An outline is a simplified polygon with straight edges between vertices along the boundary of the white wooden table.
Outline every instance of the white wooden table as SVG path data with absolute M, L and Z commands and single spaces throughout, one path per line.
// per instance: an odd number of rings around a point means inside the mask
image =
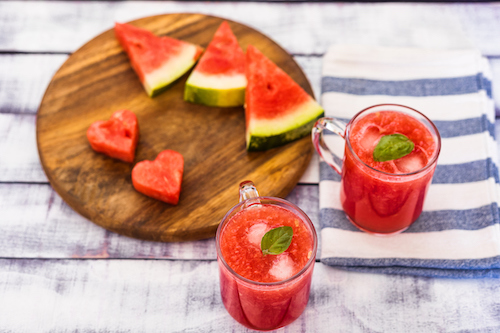
M 220 300 L 217 265 L 213 239 L 186 243 L 157 243 L 135 240 L 106 231 L 72 211 L 51 188 L 39 162 L 35 136 L 36 112 L 44 91 L 53 74 L 72 52 L 98 34 L 112 27 L 115 21 L 123 22 L 150 15 L 178 12 L 196 12 L 220 16 L 246 24 L 268 35 L 292 54 L 308 76 L 318 97 L 320 92 L 321 57 L 332 43 L 355 43 L 389 46 L 433 47 L 454 49 L 476 47 L 490 60 L 494 76 L 494 98 L 500 111 L 500 5 L 475 3 L 421 4 L 353 3 L 175 2 L 110 1 L 90 2 L 52 1 L 0 1 L 0 332 L 64 332 L 68 331 L 137 332 L 206 332 L 247 331 L 227 314 Z M 305 312 L 296 322 L 280 331 L 291 332 L 500 332 L 500 279 L 452 280 L 346 272 L 316 263 L 310 300 Z M 318 172 L 316 156 L 308 171 L 288 198 L 305 210 L 316 224 L 318 219 Z M 500 135 L 500 120 L 495 125 Z

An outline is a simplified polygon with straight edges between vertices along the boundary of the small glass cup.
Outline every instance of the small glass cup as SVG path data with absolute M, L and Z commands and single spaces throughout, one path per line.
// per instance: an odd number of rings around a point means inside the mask
M 342 207 L 350 221 L 361 230 L 374 234 L 383 235 L 397 234 L 407 229 L 421 214 L 425 197 L 434 173 L 441 147 L 441 141 L 439 133 L 435 125 L 425 115 L 414 109 L 402 105 L 392 104 L 381 104 L 364 109 L 358 113 L 346 124 L 340 120 L 329 117 L 322 118 L 317 121 L 312 131 L 312 140 L 317 151 L 326 163 L 341 175 L 340 196 Z M 433 155 L 429 157 L 426 165 L 415 171 L 406 173 L 391 173 L 378 170 L 368 165 L 355 153 L 351 144 L 351 138 L 353 126 L 367 115 L 384 111 L 391 111 L 412 117 L 425 126 L 429 131 L 435 143 L 435 147 Z M 325 129 L 345 140 L 343 144 L 344 157 L 339 156 L 333 144 L 329 147 L 325 141 Z
M 252 182 L 247 181 L 240 184 L 240 203 L 231 208 L 221 221 L 216 234 L 216 245 L 219 268 L 221 294 L 223 303 L 230 315 L 240 323 L 250 329 L 265 331 L 279 328 L 289 324 L 299 317 L 304 310 L 308 302 L 312 275 L 317 251 L 317 236 L 312 222 L 302 210 L 293 204 L 283 199 L 271 197 L 260 197 Z M 312 249 L 308 260 L 303 268 L 295 274 L 284 280 L 276 282 L 256 282 L 242 276 L 235 272 L 226 261 L 222 253 L 221 246 L 222 235 L 228 225 L 232 223 L 232 217 L 243 210 L 251 209 L 258 205 L 271 205 L 284 208 L 301 220 L 312 237 Z

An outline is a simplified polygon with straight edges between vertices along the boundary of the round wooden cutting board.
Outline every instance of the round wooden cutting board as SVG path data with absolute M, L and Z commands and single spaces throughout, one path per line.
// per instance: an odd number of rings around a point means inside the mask
M 40 105 L 37 120 L 37 144 L 42 165 L 53 188 L 74 210 L 99 225 L 113 232 L 140 239 L 159 241 L 186 241 L 213 237 L 219 223 L 227 211 L 238 202 L 238 184 L 245 180 L 253 180 L 261 195 L 284 197 L 292 190 L 308 165 L 313 149 L 310 138 L 306 137 L 288 145 L 263 152 L 247 152 L 245 144 L 245 120 L 243 108 L 216 108 L 183 102 L 183 90 L 189 72 L 156 98 L 148 97 L 111 29 L 96 37 L 72 54 L 53 77 Z M 184 174 L 179 204 L 175 206 L 152 199 L 134 190 L 131 180 L 131 172 L 135 163 L 144 160 L 154 160 L 158 153 L 169 148 L 181 153 L 185 160 Z M 131 164 L 119 161 L 93 151 L 86 138 L 86 131 L 94 121 L 109 119 L 113 111 L 127 108 L 137 114 L 140 130 L 140 137 L 136 152 L 135 162 Z M 223 19 L 199 14 L 167 14 L 135 20 L 132 24 L 149 30 L 158 35 L 166 35 L 206 47 Z M 268 37 L 242 24 L 228 21 L 244 52 L 249 44 L 254 45 L 286 72 L 309 93 L 313 94 L 309 83 L 303 72 L 290 55 Z

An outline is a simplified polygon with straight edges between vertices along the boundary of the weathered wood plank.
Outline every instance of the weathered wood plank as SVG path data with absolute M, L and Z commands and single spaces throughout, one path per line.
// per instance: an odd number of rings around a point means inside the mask
M 52 260 L 2 259 L 0 263 L 0 330 L 18 332 L 71 332 L 75 331 L 138 332 L 248 332 L 230 317 L 223 306 L 220 296 L 217 261 L 127 260 Z M 316 263 L 308 306 L 298 320 L 280 331 L 287 332 L 468 332 L 492 332 L 500 330 L 499 298 L 500 280 L 485 279 L 477 280 L 453 280 L 365 274 L 341 271 Z M 28 312 L 30 320 L 25 320 Z
M 68 57 L 67 55 L 47 54 L 0 54 L 0 113 L 5 113 L 32 114 L 36 113 L 44 93 L 53 75 Z
M 73 2 L 1 1 L 0 9 L 0 51 L 42 52 L 73 52 L 85 42 L 112 26 L 115 21 L 127 21 L 156 14 L 183 12 L 193 12 L 219 16 L 238 21 L 261 31 L 272 38 L 290 52 L 296 54 L 321 54 L 333 43 L 355 43 L 383 45 L 449 48 L 477 47 L 486 55 L 500 55 L 500 22 L 498 18 L 500 11 L 498 4 L 464 3 L 443 4 L 421 3 L 262 3 L 248 2 L 185 2 L 127 1 Z
M 143 241 L 130 238 L 107 231 L 79 215 L 70 208 L 48 184 L 0 184 L 0 258 L 160 258 L 212 260 L 216 258 L 214 238 L 195 242 L 171 243 L 164 243 Z M 313 222 L 318 230 L 318 185 L 299 185 L 290 194 L 287 199 L 302 208 Z
M 324 59 L 320 56 L 294 56 L 293 58 L 302 69 L 309 81 L 313 90 L 314 94 L 314 98 L 320 102 L 321 95 L 322 59 Z
M 27 54 L 0 54 L 0 113 L 32 114 L 36 113 L 45 90 L 53 75 L 67 58 L 67 55 Z M 322 56 L 294 56 L 294 60 L 299 64 L 312 86 L 316 99 L 320 100 L 321 90 L 321 80 Z M 492 75 L 493 84 L 492 91 L 498 113 L 500 114 L 500 84 L 496 84 L 500 79 L 500 58 L 489 58 Z
M 41 166 L 38 154 L 36 142 L 36 116 L 29 114 L 4 114 L 0 113 L 0 182 L 47 182 L 47 179 Z
M 68 57 L 68 55 L 54 54 L 0 54 L 0 113 L 35 114 L 37 111 L 45 91 L 54 74 Z M 314 56 L 295 56 L 294 59 L 297 62 L 308 79 L 314 91 L 315 98 L 319 99 L 321 90 L 321 64 L 322 58 Z
M 0 259 L 0 332 L 139 331 L 145 332 L 168 331 L 213 332 L 245 330 L 228 316 L 220 301 L 217 269 L 213 239 L 198 242 L 167 244 L 138 241 L 108 232 L 79 216 L 67 206 L 47 184 L 21 184 L 17 182 L 46 182 L 39 164 L 34 137 L 35 113 L 42 94 L 52 74 L 67 55 L 3 55 L 0 60 L 0 257 L 12 259 Z M 0 51 L 41 52 L 72 52 L 86 41 L 111 26 L 114 20 L 125 21 L 145 16 L 169 12 L 190 11 L 218 15 L 242 22 L 262 31 L 293 53 L 321 55 L 331 43 L 354 42 L 370 44 L 456 48 L 476 46 L 486 55 L 500 56 L 499 8 L 498 4 L 318 4 L 201 2 L 70 2 L 0 1 Z M 302 317 L 282 332 L 500 332 L 500 279 L 453 280 L 365 274 L 341 271 L 318 264 L 313 279 L 310 302 Z M 301 185 L 287 198 L 297 203 L 317 223 L 317 186 Z M 318 98 L 321 64 L 318 57 L 296 57 L 308 76 Z M 201 260 L 108 260 L 117 258 L 172 258 Z M 494 58 L 492 67 L 495 77 L 500 77 L 500 67 Z M 498 102 L 500 88 L 493 86 L 493 93 Z M 20 259 L 25 258 L 63 258 L 58 260 Z M 309 66 L 316 71 L 315 78 L 305 68 Z M 500 134 L 500 123 L 497 119 L 496 132 Z

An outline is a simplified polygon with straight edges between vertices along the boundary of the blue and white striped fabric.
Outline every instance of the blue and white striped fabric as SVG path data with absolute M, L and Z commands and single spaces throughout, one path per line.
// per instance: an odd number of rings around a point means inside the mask
M 498 200 L 500 194 L 497 161 L 497 146 L 494 136 L 494 105 L 491 96 L 491 82 L 487 60 L 474 50 L 456 50 L 452 51 L 371 47 L 336 45 L 329 49 L 323 60 L 322 101 L 326 115 L 347 120 L 359 111 L 371 105 L 386 103 L 403 104 L 419 110 L 436 123 L 442 137 L 442 148 L 435 174 L 427 195 L 422 215 L 408 230 L 395 236 L 379 237 L 359 231 L 347 219 L 341 208 L 339 197 L 340 176 L 324 162 L 320 161 L 320 188 L 321 261 L 326 264 L 356 271 L 457 278 L 500 277 L 500 234 Z M 343 151 L 343 142 L 336 135 L 329 135 L 326 141 L 341 146 L 337 151 Z

